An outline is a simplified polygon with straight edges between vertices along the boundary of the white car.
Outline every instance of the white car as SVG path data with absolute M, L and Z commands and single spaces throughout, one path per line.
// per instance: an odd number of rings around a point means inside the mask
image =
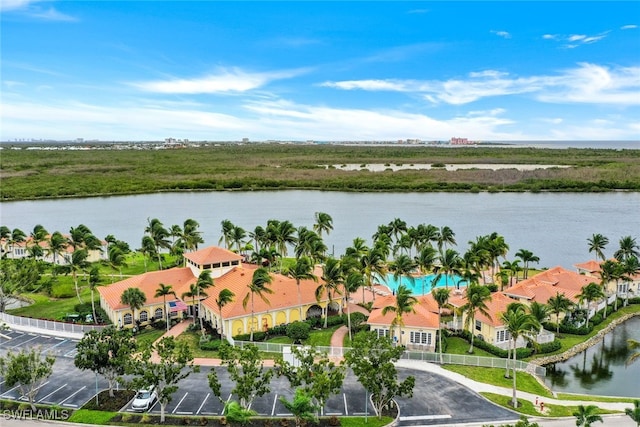
M 149 410 L 153 405 L 157 399 L 157 395 L 155 389 L 151 388 L 149 389 L 144 389 L 138 390 L 134 399 L 131 405 L 131 409 L 136 412 L 143 412 Z

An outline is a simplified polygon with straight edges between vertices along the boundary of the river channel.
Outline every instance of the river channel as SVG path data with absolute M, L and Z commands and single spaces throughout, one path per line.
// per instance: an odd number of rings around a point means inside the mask
M 626 321 L 604 336 L 602 341 L 566 361 L 547 366 L 547 374 L 544 382 L 555 392 L 563 392 L 583 394 L 593 394 L 607 396 L 640 397 L 640 360 L 627 366 L 625 363 L 631 353 L 627 345 L 627 339 L 640 340 L 640 317 L 635 317 Z
M 198 220 L 206 245 L 217 244 L 221 234 L 221 221 L 227 219 L 249 231 L 271 219 L 289 220 L 296 226 L 312 227 L 315 212 L 326 212 L 332 216 L 334 229 L 325 239 L 328 248 L 337 256 L 341 255 L 356 237 L 362 237 L 369 243 L 378 226 L 399 217 L 412 227 L 425 222 L 439 227 L 448 226 L 456 233 L 457 250 L 462 253 L 467 250 L 469 241 L 479 236 L 496 232 L 504 236 L 510 250 L 507 259 L 513 259 L 520 248 L 530 250 L 541 259 L 539 264 L 532 264 L 534 268 L 561 266 L 571 269 L 573 265 L 594 258 L 588 251 L 587 239 L 596 232 L 609 238 L 610 242 L 604 253 L 612 256 L 621 237 L 629 235 L 637 237 L 640 231 L 640 193 L 368 193 L 323 192 L 294 190 L 259 192 L 188 192 L 87 198 L 5 202 L 0 204 L 0 223 L 11 228 L 20 228 L 28 234 L 36 224 L 41 224 L 50 231 L 68 232 L 70 228 L 84 223 L 101 239 L 109 234 L 126 241 L 134 248 L 139 248 L 148 218 L 159 218 L 166 227 L 183 223 L 186 218 Z

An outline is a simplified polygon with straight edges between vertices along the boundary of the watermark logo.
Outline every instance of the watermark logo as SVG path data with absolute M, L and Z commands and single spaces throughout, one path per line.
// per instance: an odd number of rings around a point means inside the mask
M 16 410 L 2 410 L 2 417 L 6 420 L 36 420 L 59 421 L 63 421 L 68 420 L 71 414 L 69 410 L 65 409 L 60 410 L 56 409 L 39 409 L 34 411 L 30 409 L 25 409 L 23 410 L 20 409 Z

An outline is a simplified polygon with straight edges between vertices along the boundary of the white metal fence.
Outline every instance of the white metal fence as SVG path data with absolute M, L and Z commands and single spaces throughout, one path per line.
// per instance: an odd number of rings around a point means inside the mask
M 91 330 L 100 330 L 106 326 L 102 325 L 92 325 L 61 322 L 17 316 L 4 313 L 0 313 L 0 322 L 4 322 L 10 327 L 26 328 L 33 329 L 35 333 L 38 330 L 44 333 L 51 332 L 58 332 L 76 334 L 83 334 Z
M 452 364 L 483 367 L 489 367 L 506 369 L 507 365 L 511 367 L 514 361 L 496 357 L 486 357 L 467 355 L 443 354 L 443 364 Z M 406 351 L 402 354 L 401 359 L 416 360 L 433 363 L 440 363 L 440 353 L 417 351 Z M 283 347 L 295 347 L 294 345 L 259 342 L 255 342 L 235 341 L 235 345 L 241 347 L 250 344 L 256 345 L 260 351 L 272 353 L 282 354 Z M 530 373 L 540 377 L 544 377 L 547 371 L 544 367 L 522 361 L 516 361 L 516 369 Z M 351 349 L 348 347 L 316 347 L 316 349 L 331 358 L 341 358 Z

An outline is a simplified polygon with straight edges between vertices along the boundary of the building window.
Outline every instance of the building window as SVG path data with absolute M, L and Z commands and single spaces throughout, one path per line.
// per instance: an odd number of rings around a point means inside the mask
M 163 309 L 161 308 L 156 308 L 154 314 L 154 318 L 157 319 L 162 319 L 163 317 Z
M 477 320 L 475 320 L 475 330 L 480 331 L 482 330 L 482 325 L 481 321 Z
M 501 330 L 496 332 L 496 342 L 502 342 L 509 341 L 511 337 L 510 336 L 510 332 L 506 330 Z
M 376 329 L 377 336 L 380 337 L 389 337 L 390 334 L 388 329 Z
M 414 331 L 410 332 L 410 343 L 416 344 L 427 345 L 431 345 L 432 334 L 431 333 L 423 332 L 412 332 Z
M 126 313 L 123 317 L 124 325 L 127 325 L 132 324 L 132 315 L 130 313 Z
M 624 283 L 619 283 L 617 287 L 617 293 L 620 294 L 626 294 L 628 291 L 629 287 L 629 283 L 627 282 L 622 282 Z
M 148 312 L 145 310 L 144 310 L 140 312 L 140 314 L 139 318 L 140 322 L 147 322 L 148 320 Z

